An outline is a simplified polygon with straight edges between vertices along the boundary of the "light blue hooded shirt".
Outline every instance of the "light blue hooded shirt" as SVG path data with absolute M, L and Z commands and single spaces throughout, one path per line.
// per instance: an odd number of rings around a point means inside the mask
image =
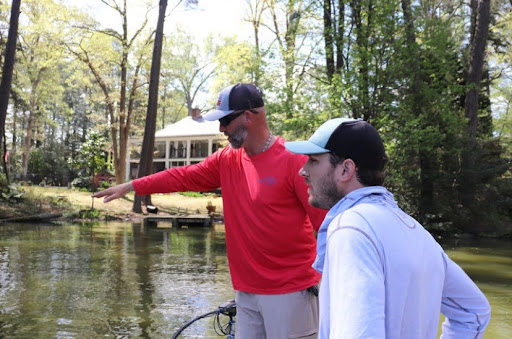
M 320 227 L 317 236 L 317 256 L 312 266 L 316 270 L 320 273 L 322 273 L 323 269 L 326 246 L 326 240 L 328 227 L 334 218 L 346 210 L 356 205 L 361 203 L 374 201 L 378 199 L 382 202 L 394 207 L 398 206 L 392 195 L 387 189 L 381 186 L 367 186 L 369 187 L 360 188 L 349 193 L 330 209 Z
M 490 319 L 490 307 L 484 295 L 458 265 L 451 261 L 430 234 L 415 220 L 400 209 L 389 191 L 379 185 L 354 190 L 338 202 L 328 213 L 318 233 L 318 253 L 313 267 L 323 274 L 319 294 L 320 313 L 319 338 L 369 338 L 420 339 L 436 337 L 440 313 L 447 317 L 443 325 L 443 339 L 482 338 Z

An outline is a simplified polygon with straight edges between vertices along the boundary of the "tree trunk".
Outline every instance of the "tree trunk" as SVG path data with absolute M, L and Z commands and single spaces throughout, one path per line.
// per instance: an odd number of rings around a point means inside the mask
M 253 29 L 254 33 L 254 45 L 256 58 L 254 68 L 254 84 L 259 85 L 261 80 L 262 72 L 261 66 L 262 62 L 262 54 L 260 46 L 260 42 L 259 31 L 261 24 L 261 18 L 264 10 L 266 9 L 265 0 L 256 0 L 254 3 L 250 0 L 246 0 L 249 6 L 250 13 L 249 20 L 252 24 Z
M 127 7 L 126 0 L 124 2 L 124 9 L 122 13 L 123 29 L 122 41 L 123 47 L 121 61 L 120 105 L 119 116 L 119 147 L 118 158 L 114 160 L 116 163 L 115 170 L 116 184 L 124 183 L 125 179 L 127 147 L 129 135 L 129 128 L 126 123 L 130 119 L 127 115 L 126 99 L 127 87 L 127 74 L 129 45 L 128 38 Z
M 366 14 L 366 25 L 363 21 L 363 15 L 364 15 L 361 2 L 358 0 L 352 0 L 350 3 L 352 11 L 352 19 L 355 26 L 356 44 L 356 54 L 359 60 L 358 72 L 359 74 L 357 91 L 354 95 L 358 98 L 352 102 L 359 103 L 352 107 L 354 118 L 362 118 L 365 120 L 369 120 L 370 116 L 369 93 L 369 57 L 370 53 L 369 48 L 369 37 L 372 23 L 371 18 L 373 14 L 373 4 L 371 0 L 369 3 L 368 10 Z
M 324 27 L 324 42 L 325 46 L 326 62 L 327 80 L 330 85 L 334 74 L 335 65 L 334 60 L 334 37 L 335 31 L 333 25 L 332 15 L 331 0 L 324 0 L 324 13 L 323 17 Z
M 11 13 L 4 63 L 2 70 L 2 77 L 0 85 L 0 141 L 4 139 L 4 145 L 6 145 L 5 138 L 5 124 L 12 80 L 13 69 L 15 60 L 16 44 L 18 32 L 18 26 L 20 10 L 21 0 L 12 0 Z M 4 160 L 4 170 L 8 181 L 8 173 L 7 162 Z M 6 159 L 7 150 L 4 146 L 4 151 L 3 158 Z
M 466 116 L 469 120 L 468 130 L 469 138 L 469 145 L 472 149 L 476 143 L 477 118 L 478 110 L 478 104 L 480 87 L 484 65 L 485 55 L 489 25 L 490 15 L 490 0 L 480 0 L 476 9 L 476 14 L 475 31 L 471 42 L 470 49 L 469 64 L 466 84 L 468 88 L 465 99 L 465 108 Z
M 339 82 L 339 80 L 334 82 L 333 81 L 336 74 L 341 75 L 344 60 L 343 58 L 344 36 L 345 5 L 344 0 L 324 0 L 323 3 L 324 14 L 323 21 L 324 39 L 326 59 L 326 73 L 327 83 L 329 86 L 329 95 L 331 103 L 334 105 L 333 109 L 338 111 L 339 107 L 338 107 L 341 95 L 341 88 Z
M 409 59 L 407 63 L 409 67 L 408 68 L 412 73 L 410 90 L 412 114 L 417 117 L 421 116 L 424 105 L 424 98 L 422 90 L 423 86 L 423 82 L 421 76 L 421 66 L 419 62 L 419 54 L 418 45 L 416 39 L 410 0 L 402 0 L 402 8 L 404 15 L 405 30 Z M 436 167 L 432 162 L 435 157 L 423 149 L 418 150 L 420 170 L 420 175 L 419 214 L 422 216 L 432 212 L 434 208 L 434 182 L 433 175 Z M 410 158 L 414 158 L 413 153 Z
M 466 84 L 467 88 L 465 99 L 465 113 L 468 120 L 468 144 L 465 152 L 463 156 L 463 162 L 461 184 L 461 202 L 467 209 L 474 205 L 476 188 L 476 149 L 477 143 L 476 139 L 477 131 L 479 95 L 484 64 L 490 18 L 490 0 L 479 0 L 471 2 L 472 6 L 472 20 L 475 24 L 474 29 L 470 43 L 470 52 Z
M 156 120 L 158 101 L 158 92 L 162 50 L 163 38 L 163 29 L 167 4 L 167 0 L 160 0 L 159 5 L 159 14 L 156 31 L 150 77 L 148 104 L 146 118 L 145 129 L 142 147 L 141 157 L 138 170 L 138 178 L 151 174 L 153 171 L 153 153 L 156 128 Z M 138 213 L 142 213 L 141 200 L 141 196 L 135 195 L 132 211 Z M 144 198 L 146 206 L 151 204 L 151 198 L 149 195 Z
M 345 5 L 344 0 L 338 0 L 338 11 L 339 11 L 337 19 L 336 28 L 335 40 L 336 52 L 336 61 L 335 70 L 338 74 L 340 72 L 344 64 L 343 53 L 344 43 L 345 21 Z
M 4 151 L 2 155 L 3 164 L 4 166 L 4 171 L 7 183 L 9 183 L 9 176 L 8 161 L 9 153 L 7 149 L 7 144 L 6 139 L 4 134 L 3 139 L 3 147 Z M 0 137 L 0 140 L 2 140 L 2 137 Z

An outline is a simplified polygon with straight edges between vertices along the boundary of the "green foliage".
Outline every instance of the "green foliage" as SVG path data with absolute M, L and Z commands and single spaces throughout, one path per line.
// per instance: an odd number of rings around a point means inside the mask
M 8 186 L 9 184 L 5 175 L 5 174 L 0 172 L 0 193 L 7 192 L 8 190 Z
M 194 192 L 189 191 L 185 192 L 180 192 L 179 194 L 184 196 L 191 197 L 202 197 L 206 196 L 204 194 L 199 192 Z
M 237 42 L 235 38 L 226 38 L 222 41 L 222 45 L 217 46 L 212 43 L 211 49 L 214 49 L 214 58 L 216 65 L 216 76 L 210 88 L 211 93 L 218 93 L 226 86 L 239 82 L 253 82 L 256 76 L 258 66 L 261 66 L 257 57 L 253 46 L 247 42 Z M 217 99 L 217 95 L 213 95 L 211 102 L 215 103 L 215 99 Z
M 106 181 L 101 181 L 100 183 L 100 187 L 101 189 L 105 189 L 110 187 L 112 186 L 110 182 Z
M 102 215 L 101 211 L 99 210 L 93 209 L 90 209 L 86 210 L 80 210 L 78 213 L 78 217 L 82 219 L 99 219 Z
M 172 88 L 178 96 L 182 98 L 182 102 L 172 102 L 176 105 L 171 113 L 174 117 L 170 121 L 176 121 L 179 117 L 186 116 L 189 112 L 187 110 L 199 105 L 195 102 L 197 94 L 206 91 L 205 85 L 214 74 L 215 66 L 213 62 L 214 48 L 207 41 L 203 43 L 199 44 L 195 42 L 188 32 L 183 29 L 179 28 L 176 32 L 165 40 L 162 53 L 167 56 L 162 59 L 162 79 L 166 87 Z
M 69 165 L 66 158 L 67 153 L 64 145 L 49 141 L 45 147 L 38 148 L 31 150 L 29 157 L 28 168 L 29 179 L 35 184 L 39 184 L 41 183 L 51 185 L 63 186 L 67 185 L 69 179 L 72 174 L 72 170 Z
M 77 169 L 80 172 L 91 177 L 93 177 L 100 170 L 104 168 L 106 164 L 107 155 L 105 149 L 106 143 L 106 139 L 98 133 L 91 133 L 87 141 L 84 142 L 79 148 L 75 158 L 70 159 L 70 165 Z
M 478 164 L 477 168 L 471 172 L 476 178 L 475 190 L 477 194 L 474 207 L 470 209 L 462 207 L 454 219 L 456 227 L 468 233 L 478 234 L 482 232 L 488 234 L 507 234 L 506 229 L 510 233 L 510 226 L 512 219 L 512 179 L 510 169 L 510 160 L 502 156 L 503 154 L 503 148 L 497 139 L 486 139 L 479 142 L 475 151 L 475 157 Z M 459 185 L 464 185 L 464 182 L 459 182 Z
M 92 190 L 91 181 L 91 177 L 87 176 L 81 176 L 83 177 L 78 177 L 73 180 L 71 184 L 73 188 L 84 189 L 87 191 L 88 191 Z
M 491 91 L 493 103 L 494 127 L 494 131 L 499 138 L 504 149 L 504 156 L 512 160 L 512 87 L 510 83 L 511 70 L 510 69 L 510 60 L 512 60 L 512 43 L 510 43 L 510 36 L 512 36 L 512 11 L 508 10 L 503 10 L 497 21 L 491 28 L 490 34 L 492 39 L 489 46 L 490 54 L 490 58 L 496 66 L 491 69 L 492 72 L 491 77 L 496 79 L 491 84 Z
M 0 193 L 0 198 L 6 201 L 13 202 L 17 202 L 23 197 L 24 193 L 19 191 L 16 185 L 10 185 Z

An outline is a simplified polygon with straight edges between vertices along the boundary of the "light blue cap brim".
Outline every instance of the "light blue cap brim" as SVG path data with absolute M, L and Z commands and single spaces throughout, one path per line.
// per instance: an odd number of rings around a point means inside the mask
M 308 140 L 308 141 L 285 142 L 285 146 L 290 152 L 300 154 L 318 154 L 322 153 L 331 152 L 330 151 L 326 149 L 315 144 Z
M 290 152 L 300 154 L 317 154 L 330 152 L 331 151 L 325 148 L 332 134 L 337 128 L 340 125 L 345 122 L 354 121 L 356 119 L 346 118 L 334 118 L 323 123 L 314 133 L 307 141 L 285 142 L 285 146 Z

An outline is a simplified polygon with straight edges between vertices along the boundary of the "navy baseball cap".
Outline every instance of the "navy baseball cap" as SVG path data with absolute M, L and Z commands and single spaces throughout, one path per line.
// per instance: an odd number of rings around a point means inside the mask
M 240 83 L 235 84 L 225 88 L 220 92 L 216 107 L 216 110 L 207 113 L 202 117 L 206 120 L 212 121 L 220 119 L 238 110 L 245 110 L 262 107 L 264 103 L 262 91 L 256 86 L 252 84 Z
M 290 152 L 294 153 L 310 155 L 330 152 L 346 159 L 350 158 L 359 166 L 370 169 L 375 169 L 379 170 L 383 168 L 386 156 L 383 142 L 376 129 L 367 122 L 360 119 L 340 118 L 336 118 L 327 121 L 321 125 L 307 141 L 285 142 L 285 146 Z

